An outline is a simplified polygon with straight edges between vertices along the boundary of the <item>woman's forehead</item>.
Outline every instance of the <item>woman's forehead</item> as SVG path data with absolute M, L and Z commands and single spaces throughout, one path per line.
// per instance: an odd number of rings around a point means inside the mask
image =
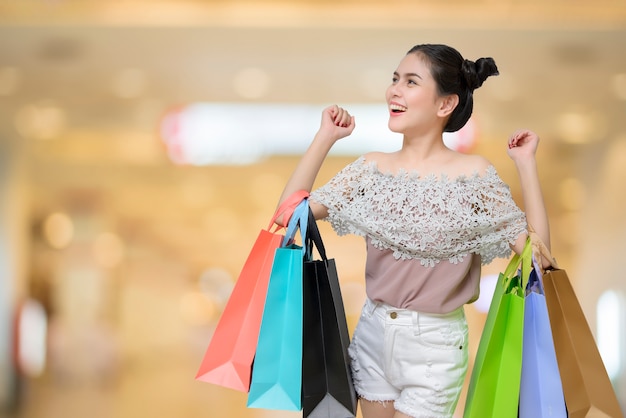
M 396 72 L 401 75 L 409 73 L 414 73 L 419 75 L 423 77 L 430 75 L 430 68 L 429 63 L 426 58 L 422 54 L 410 53 L 405 56 L 400 62 L 397 67 Z

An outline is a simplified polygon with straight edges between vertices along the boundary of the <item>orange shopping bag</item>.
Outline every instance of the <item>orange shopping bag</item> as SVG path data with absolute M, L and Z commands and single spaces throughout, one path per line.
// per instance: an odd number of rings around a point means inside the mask
M 261 230 L 245 263 L 218 323 L 195 379 L 245 392 L 249 392 L 252 364 L 255 356 L 257 342 L 275 251 L 281 244 L 283 235 L 271 230 L 275 220 L 281 214 L 285 215 L 284 225 L 288 222 L 296 206 L 309 194 L 305 191 L 299 191 L 290 196 L 277 210 L 266 230 Z

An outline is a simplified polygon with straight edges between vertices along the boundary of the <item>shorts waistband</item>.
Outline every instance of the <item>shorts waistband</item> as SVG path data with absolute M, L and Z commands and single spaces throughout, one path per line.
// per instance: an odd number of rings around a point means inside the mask
M 402 324 L 413 325 L 417 323 L 424 325 L 435 325 L 443 323 L 448 323 L 457 320 L 465 319 L 464 307 L 462 306 L 451 312 L 443 314 L 429 313 L 397 308 L 385 303 L 376 301 L 366 298 L 365 305 L 366 312 L 371 316 L 375 315 L 397 324 Z

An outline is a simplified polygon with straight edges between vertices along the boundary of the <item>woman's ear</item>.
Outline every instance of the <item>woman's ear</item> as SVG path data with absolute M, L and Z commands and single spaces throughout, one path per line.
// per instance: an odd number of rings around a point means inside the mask
M 455 109 L 459 102 L 459 97 L 455 94 L 451 94 L 453 95 L 448 95 L 441 98 L 438 113 L 439 116 L 444 117 L 449 116 Z

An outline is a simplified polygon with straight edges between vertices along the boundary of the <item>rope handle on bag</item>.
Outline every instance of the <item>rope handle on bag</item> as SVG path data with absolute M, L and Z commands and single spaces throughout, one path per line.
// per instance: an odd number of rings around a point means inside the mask
M 298 229 L 300 230 L 302 245 L 303 258 L 306 256 L 306 247 L 305 242 L 308 230 L 309 206 L 308 199 L 303 199 L 296 207 L 290 220 L 281 246 L 284 247 L 295 243 L 295 237 Z
M 503 274 L 506 283 L 505 288 L 508 289 L 511 284 L 511 280 L 516 277 L 518 269 L 521 266 L 520 285 L 510 288 L 514 290 L 518 295 L 523 296 L 526 288 L 528 284 L 532 267 L 532 243 L 528 237 L 527 241 L 521 254 L 515 253 L 511 259 Z
M 541 257 L 537 257 L 538 254 L 542 256 L 547 259 L 550 263 L 551 267 L 559 269 L 558 265 L 555 258 L 552 255 L 550 251 L 530 224 L 528 224 L 528 234 L 531 241 L 532 246 L 533 250 L 533 254 L 541 261 Z
M 321 236 L 316 220 L 312 211 L 309 209 L 309 215 L 307 235 L 307 255 L 309 259 L 312 259 L 312 250 L 315 246 L 322 260 L 327 261 L 327 258 L 324 245 Z
M 276 219 L 282 214 L 284 214 L 283 224 L 288 225 L 290 220 L 293 215 L 294 211 L 299 204 L 305 199 L 309 197 L 309 192 L 305 190 L 298 190 L 292 194 L 280 204 L 272 218 L 267 229 L 267 230 L 271 230 L 272 226 L 276 226 L 275 227 L 274 233 L 285 226 L 280 226 L 276 224 Z

